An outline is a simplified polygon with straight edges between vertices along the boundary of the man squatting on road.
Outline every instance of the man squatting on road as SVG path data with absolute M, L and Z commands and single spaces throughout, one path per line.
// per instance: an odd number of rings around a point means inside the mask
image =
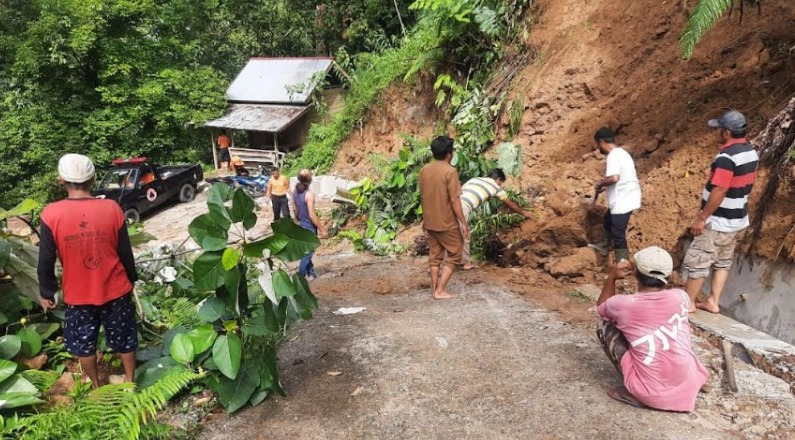
M 68 195 L 66 199 L 47 205 L 41 213 L 41 237 L 37 270 L 40 286 L 41 304 L 45 311 L 55 307 L 58 284 L 55 272 L 56 254 L 62 265 L 63 300 L 66 305 L 64 335 L 66 351 L 78 358 L 81 368 L 95 388 L 102 385 L 97 372 L 97 339 L 100 325 L 104 326 L 108 345 L 120 355 L 124 369 L 124 381 L 133 382 L 135 367 L 135 354 L 138 344 L 134 305 L 131 297 L 134 283 L 138 278 L 124 215 L 116 201 L 93 198 L 90 192 L 95 178 L 95 167 L 87 156 L 67 153 L 58 163 L 59 181 L 66 189 Z
M 423 228 L 428 233 L 429 251 L 429 260 L 432 296 L 436 299 L 450 299 L 456 297 L 446 291 L 446 287 L 454 272 L 461 262 L 464 240 L 469 238 L 469 229 L 462 209 L 461 198 L 461 187 L 457 171 L 450 163 L 453 156 L 453 140 L 447 136 L 439 136 L 432 141 L 431 148 L 434 160 L 422 168 L 419 174 L 418 181 L 423 213 Z
M 708 120 L 708 126 L 716 130 L 717 141 L 721 146 L 717 155 L 711 164 L 711 174 L 702 194 L 701 209 L 695 219 L 691 228 L 694 238 L 687 252 L 683 262 L 688 274 L 686 289 L 690 299 L 690 311 L 694 312 L 696 307 L 714 313 L 719 313 L 719 300 L 729 276 L 735 246 L 738 233 L 749 226 L 748 209 L 748 197 L 751 192 L 757 173 L 758 155 L 753 146 L 746 140 L 747 128 L 746 119 L 742 113 L 730 110 L 718 119 Z M 706 302 L 696 302 L 696 297 L 701 290 L 712 267 L 711 293 Z
M 462 188 L 462 193 L 460 197 L 463 213 L 468 225 L 470 214 L 476 210 L 491 197 L 496 197 L 509 208 L 516 213 L 522 215 L 528 219 L 532 218 L 531 214 L 525 211 L 515 203 L 509 199 L 508 195 L 502 187 L 506 180 L 506 176 L 502 169 L 496 168 L 489 172 L 488 177 L 476 177 L 471 179 L 464 184 Z M 469 238 L 465 238 L 462 257 L 463 270 L 470 270 L 478 267 L 471 262 L 471 243 Z
M 666 288 L 673 266 L 672 257 L 664 250 L 655 246 L 643 249 L 634 255 L 634 267 L 628 260 L 621 261 L 612 268 L 604 285 L 597 303 L 597 311 L 602 320 L 597 327 L 597 336 L 607 355 L 623 378 L 623 386 L 611 389 L 608 393 L 610 397 L 630 405 L 670 411 L 691 412 L 695 407 L 696 398 L 700 389 L 708 379 L 708 373 L 691 348 L 688 312 L 690 301 L 686 293 L 678 288 Z M 616 295 L 616 281 L 634 274 L 638 284 L 638 293 L 630 295 Z
M 629 254 L 626 236 L 626 232 L 632 212 L 641 207 L 641 191 L 633 159 L 626 150 L 616 145 L 613 130 L 604 126 L 595 133 L 595 146 L 602 154 L 606 155 L 606 168 L 605 177 L 595 184 L 595 198 L 602 192 L 606 192 L 609 208 L 604 217 L 604 228 L 602 240 L 589 246 L 606 256 L 611 240 L 614 251 L 614 258 L 616 262 L 629 259 Z

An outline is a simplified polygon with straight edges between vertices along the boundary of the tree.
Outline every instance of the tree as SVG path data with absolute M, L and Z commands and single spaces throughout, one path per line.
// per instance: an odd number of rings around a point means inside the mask
M 718 20 L 728 13 L 730 16 L 734 6 L 734 0 L 698 0 L 688 21 L 681 37 L 680 42 L 682 46 L 682 56 L 687 59 L 692 56 L 694 49 L 697 44 L 706 33 L 714 27 Z M 755 6 L 760 9 L 762 0 L 738 0 L 738 6 L 740 10 L 740 20 L 742 20 L 745 5 Z

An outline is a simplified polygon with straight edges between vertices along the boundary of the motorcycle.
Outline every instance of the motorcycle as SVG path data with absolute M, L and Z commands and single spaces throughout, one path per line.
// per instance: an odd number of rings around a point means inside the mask
M 265 194 L 270 176 L 263 173 L 262 167 L 260 167 L 258 171 L 257 175 L 252 176 L 247 173 L 230 176 L 225 176 L 207 180 L 211 183 L 224 183 L 234 188 L 241 188 L 249 194 L 253 198 L 257 198 Z

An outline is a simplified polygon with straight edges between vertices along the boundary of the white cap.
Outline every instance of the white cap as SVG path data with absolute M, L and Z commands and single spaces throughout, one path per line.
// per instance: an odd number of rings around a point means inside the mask
M 60 176 L 64 181 L 77 184 L 86 182 L 95 176 L 95 168 L 91 160 L 86 156 L 78 154 L 66 154 L 59 159 L 58 170 Z
M 666 283 L 673 270 L 673 262 L 669 253 L 660 247 L 652 246 L 643 249 L 634 254 L 635 266 L 640 273 L 649 277 L 657 279 Z

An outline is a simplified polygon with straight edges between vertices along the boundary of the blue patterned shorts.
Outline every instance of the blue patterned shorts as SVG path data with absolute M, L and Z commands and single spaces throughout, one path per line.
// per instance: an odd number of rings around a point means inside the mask
M 104 326 L 108 346 L 118 353 L 129 353 L 135 351 L 138 345 L 134 305 L 130 293 L 101 306 L 89 305 L 66 305 L 64 337 L 66 349 L 70 354 L 81 357 L 85 357 L 95 355 L 97 351 L 97 341 L 100 325 Z

